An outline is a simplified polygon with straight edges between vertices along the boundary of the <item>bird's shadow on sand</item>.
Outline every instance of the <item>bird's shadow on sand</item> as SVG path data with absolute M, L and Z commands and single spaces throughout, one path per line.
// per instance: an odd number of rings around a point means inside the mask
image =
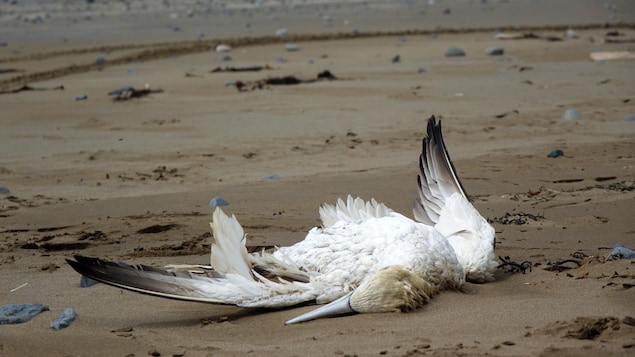
M 207 315 L 201 313 L 200 317 L 195 318 L 183 317 L 169 318 L 171 317 L 165 317 L 152 321 L 148 321 L 137 324 L 138 327 L 151 328 L 172 328 L 175 326 L 197 326 L 202 327 L 206 325 L 211 325 L 220 324 L 227 322 L 238 321 L 242 319 L 268 314 L 272 314 L 307 306 L 316 306 L 313 302 L 282 308 L 273 309 L 269 308 L 247 308 L 235 307 L 235 310 L 224 313 L 219 313 Z M 194 313 L 194 308 L 191 313 Z

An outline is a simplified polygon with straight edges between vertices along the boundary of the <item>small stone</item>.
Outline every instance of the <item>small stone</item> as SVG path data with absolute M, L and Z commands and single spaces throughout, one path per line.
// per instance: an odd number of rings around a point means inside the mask
M 39 267 L 41 271 L 45 271 L 52 272 L 59 268 L 60 267 L 53 263 L 47 263 L 49 264 L 45 264 Z
M 76 319 L 77 315 L 77 314 L 73 308 L 66 308 L 59 317 L 55 320 L 51 322 L 50 327 L 58 331 L 69 326 Z
M 288 30 L 285 28 L 279 28 L 281 29 L 277 29 L 275 33 L 276 33 L 277 36 L 286 36 L 288 34 Z
M 212 207 L 226 206 L 229 205 L 228 201 L 227 201 L 223 198 L 219 196 L 212 198 L 210 202 L 209 201 L 209 206 Z
M 75 99 L 77 101 L 82 101 L 87 100 L 88 96 L 87 98 L 87 95 L 78 95 L 80 96 L 76 96 Z
M 629 122 L 635 122 L 635 114 L 634 116 L 630 116 L 624 119 L 624 121 Z
M 426 71 L 426 69 L 421 67 L 419 69 L 418 67 L 417 73 L 422 74 L 420 73 L 425 73 Z
M 559 149 L 555 149 L 548 153 L 547 157 L 552 158 L 556 158 L 564 155 L 563 151 Z
M 635 318 L 634 318 L 630 316 L 626 316 L 622 319 L 622 323 L 632 326 L 635 326 Z
M 577 39 L 579 37 L 576 32 L 572 29 L 568 29 L 565 33 L 564 37 L 566 38 L 564 39 Z
M 260 178 L 260 180 L 277 180 L 282 179 L 282 176 L 277 174 L 269 174 L 271 175 L 267 175 Z
M 222 62 L 225 62 L 232 61 L 232 57 L 228 55 L 225 55 L 221 56 L 219 60 Z
M 391 58 L 391 62 L 394 63 L 399 63 L 400 61 L 400 55 L 395 55 Z
M 82 288 L 86 288 L 90 287 L 99 283 L 99 282 L 95 280 L 82 275 L 80 281 L 80 287 Z
M 10 193 L 10 190 L 5 186 L 0 186 L 0 194 L 6 194 Z
M 451 46 L 445 49 L 445 57 L 458 57 L 465 56 L 466 54 L 463 50 L 457 47 Z
M 292 43 L 288 43 L 285 45 L 285 49 L 288 51 L 294 52 L 295 51 L 299 51 L 300 49 L 300 47 L 296 44 Z
M 500 56 L 504 54 L 504 49 L 499 47 L 493 47 L 491 48 L 487 48 L 485 51 L 486 54 L 492 56 Z
M 581 115 L 579 111 L 574 109 L 566 109 L 562 116 L 562 119 L 569 120 L 574 120 L 579 119 Z
M 228 45 L 222 44 L 220 44 L 216 46 L 216 52 L 230 52 L 232 48 Z

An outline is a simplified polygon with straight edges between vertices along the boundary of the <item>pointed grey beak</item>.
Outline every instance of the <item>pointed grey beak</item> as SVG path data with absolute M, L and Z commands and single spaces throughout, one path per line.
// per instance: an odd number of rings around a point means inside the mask
M 321 318 L 330 317 L 346 314 L 354 313 L 357 312 L 351 308 L 350 303 L 350 299 L 354 291 L 352 291 L 344 296 L 328 304 L 310 312 L 304 314 L 292 319 L 285 322 L 285 325 L 299 323 Z

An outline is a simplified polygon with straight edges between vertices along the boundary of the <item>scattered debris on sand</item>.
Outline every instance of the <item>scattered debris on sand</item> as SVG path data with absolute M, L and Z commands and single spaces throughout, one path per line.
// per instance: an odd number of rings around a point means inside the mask
M 318 73 L 315 79 L 304 80 L 292 75 L 279 77 L 271 77 L 251 82 L 236 81 L 235 86 L 239 92 L 245 92 L 268 88 L 269 86 L 288 85 L 293 85 L 311 83 L 327 80 L 329 81 L 339 79 L 328 70 L 323 71 Z
M 131 86 L 125 86 L 118 89 L 112 91 L 107 94 L 110 96 L 114 96 L 113 101 L 127 101 L 133 99 L 139 98 L 155 93 L 163 93 L 163 89 L 152 89 L 147 85 L 142 89 L 136 89 Z

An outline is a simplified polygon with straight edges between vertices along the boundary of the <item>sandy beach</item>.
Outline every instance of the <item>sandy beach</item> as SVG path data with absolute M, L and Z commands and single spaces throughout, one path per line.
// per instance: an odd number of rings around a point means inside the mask
M 631 57 L 635 47 L 635 4 L 630 1 L 559 0 L 459 1 L 312 1 L 176 2 L 147 0 L 122 2 L 52 1 L 2 2 L 0 10 L 0 304 L 41 303 L 51 308 L 23 324 L 0 325 L 0 356 L 424 356 L 625 356 L 635 354 L 635 260 L 605 260 L 616 243 L 635 250 L 635 62 Z M 211 198 L 222 197 L 244 227 L 250 251 L 288 245 L 302 240 L 309 229 L 319 225 L 318 206 L 349 194 L 377 200 L 411 218 L 421 142 L 430 115 L 442 119 L 445 140 L 460 177 L 476 208 L 491 221 L 497 232 L 496 254 L 503 260 L 526 264 L 524 273 L 501 265 L 492 284 L 466 284 L 463 291 L 444 291 L 416 312 L 356 315 L 287 326 L 283 322 L 316 307 L 307 306 L 271 311 L 160 299 L 99 284 L 80 289 L 80 276 L 64 261 L 75 254 L 160 267 L 170 263 L 209 264 Z M 48 326 L 68 306 L 79 315 L 69 327 L 56 332 Z M 593 61 L 589 55 L 600 52 L 621 53 L 624 59 Z M 107 93 L 131 85 L 138 98 L 117 97 Z M 449 46 L 465 51 L 463 56 L 445 56 Z M 215 51 L 220 44 L 232 47 L 228 52 Z M 495 47 L 503 51 L 499 56 L 486 53 Z M 316 80 L 326 70 L 333 78 Z M 556 148 L 562 156 L 547 157 Z

